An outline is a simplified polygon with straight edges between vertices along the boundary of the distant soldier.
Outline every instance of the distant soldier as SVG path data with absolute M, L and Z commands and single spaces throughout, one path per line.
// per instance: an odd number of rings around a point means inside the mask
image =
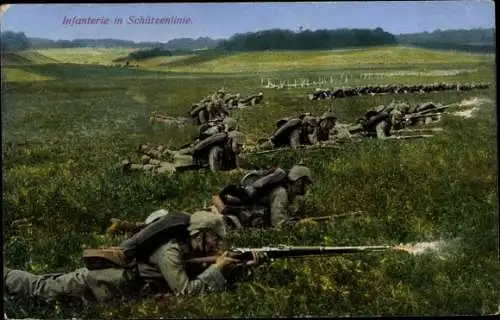
M 192 143 L 183 147 L 179 150 L 176 151 L 170 150 L 161 145 L 156 147 L 153 147 L 147 144 L 141 144 L 138 149 L 138 152 L 148 156 L 151 158 L 161 160 L 168 159 L 170 155 L 176 153 L 180 155 L 189 155 L 192 153 L 192 149 L 199 143 L 204 140 L 216 134 L 221 133 L 234 131 L 238 130 L 238 125 L 236 120 L 232 118 L 228 117 L 221 121 L 212 121 L 199 127 L 199 134 Z
M 240 100 L 239 107 L 254 106 L 262 101 L 263 97 L 263 93 L 261 92 L 257 93 L 259 94 L 249 96 L 249 97 Z
M 403 129 L 404 121 L 403 113 L 393 105 L 381 105 L 370 109 L 365 113 L 364 117 L 359 120 L 360 127 L 366 136 L 376 137 L 382 139 L 389 137 L 392 131 Z
M 302 145 L 311 145 L 310 135 L 313 134 L 315 127 L 317 127 L 317 118 L 307 114 L 305 114 L 298 118 L 286 118 L 278 120 L 276 124 L 278 128 L 271 136 L 260 144 L 258 148 L 261 149 L 268 149 L 285 147 L 298 148 Z
M 328 111 L 321 115 L 318 119 L 318 125 L 314 129 L 313 133 L 309 135 L 309 140 L 311 144 L 315 144 L 326 141 L 330 140 L 332 134 L 332 130 L 333 130 L 336 124 L 337 118 L 332 112 Z
M 162 156 L 172 159 L 171 161 L 162 161 L 157 159 L 153 159 L 146 155 L 141 159 L 143 164 L 134 164 L 130 161 L 126 160 L 122 163 L 124 171 L 135 170 L 143 170 L 161 174 L 168 173 L 170 174 L 177 171 L 194 170 L 202 169 L 207 167 L 212 171 L 223 171 L 236 169 L 240 168 L 241 159 L 244 143 L 244 136 L 241 132 L 235 131 L 229 131 L 215 134 L 201 141 L 193 146 L 176 151 L 167 150 L 162 152 Z
M 213 203 L 215 210 L 223 215 L 235 216 L 238 220 L 235 224 L 239 223 L 246 226 L 255 226 L 261 223 L 265 226 L 279 227 L 291 223 L 292 219 L 288 216 L 289 206 L 296 197 L 305 195 L 309 187 L 313 182 L 311 170 L 305 166 L 295 165 L 288 172 L 280 168 L 267 171 L 253 171 L 244 176 L 241 180 L 239 186 L 228 186 L 220 194 L 213 196 Z M 260 220 L 257 224 L 254 219 Z

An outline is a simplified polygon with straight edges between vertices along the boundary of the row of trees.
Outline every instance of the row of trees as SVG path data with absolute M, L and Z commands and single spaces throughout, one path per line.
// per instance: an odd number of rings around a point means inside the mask
M 154 57 L 161 56 L 172 56 L 171 52 L 162 48 L 156 47 L 158 48 L 149 49 L 145 49 L 132 52 L 126 57 L 113 60 L 113 62 L 122 62 L 132 60 L 141 60 Z
M 28 49 L 32 46 L 29 40 L 23 32 L 18 33 L 10 31 L 6 31 L 1 33 L 1 51 L 19 51 Z
M 382 30 L 380 27 L 374 30 L 364 29 L 347 29 L 306 31 L 298 32 L 280 29 L 275 29 L 251 33 L 237 34 L 228 39 L 221 42 L 219 46 L 222 49 L 232 51 L 249 51 L 272 50 L 303 50 L 326 49 L 388 45 L 398 44 L 395 36 Z
M 408 34 L 398 35 L 397 38 L 398 42 L 402 44 L 413 45 L 433 49 L 442 49 L 457 50 L 479 52 L 495 52 L 495 29 L 474 28 L 476 29 L 462 30 L 437 30 L 433 32 L 427 32 Z
M 403 44 L 427 46 L 434 48 L 465 50 L 472 48 L 494 48 L 495 30 L 492 29 L 450 30 L 397 35 L 386 32 L 380 28 L 374 29 L 346 29 L 306 31 L 297 32 L 281 29 L 275 29 L 234 35 L 226 40 L 216 40 L 206 37 L 194 39 L 188 38 L 173 39 L 165 43 L 155 42 L 141 42 L 137 43 L 132 41 L 112 39 L 95 39 L 55 40 L 40 38 L 29 38 L 22 32 L 5 31 L 1 33 L 1 50 L 6 51 L 16 51 L 30 49 L 55 48 L 94 47 L 122 47 L 151 49 L 152 48 L 159 48 L 173 52 L 190 51 L 198 49 L 218 49 L 228 51 L 286 50 L 303 50 L 328 49 Z

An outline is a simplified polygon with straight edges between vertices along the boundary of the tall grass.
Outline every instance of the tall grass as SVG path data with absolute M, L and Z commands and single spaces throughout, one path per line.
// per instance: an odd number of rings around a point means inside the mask
M 450 92 L 402 96 L 397 98 L 413 103 L 431 100 L 446 104 L 478 96 L 492 99 L 492 103 L 482 106 L 475 119 L 446 116 L 440 126 L 446 130 L 431 139 L 406 141 L 366 141 L 340 149 L 309 152 L 297 151 L 249 158 L 257 168 L 278 165 L 287 168 L 301 161 L 312 169 L 315 181 L 310 193 L 295 205 L 302 215 L 324 215 L 364 209 L 370 214 L 279 232 L 258 231 L 233 236 L 232 241 L 236 246 L 259 246 L 282 243 L 297 245 L 372 245 L 460 238 L 460 246 L 444 260 L 431 254 L 416 256 L 391 252 L 277 261 L 257 268 L 253 280 L 240 284 L 234 292 L 193 297 L 174 297 L 150 298 L 138 301 L 121 301 L 105 306 L 50 306 L 30 301 L 9 301 L 9 317 L 183 317 L 327 315 L 417 315 L 484 314 L 496 312 L 500 303 L 500 269 L 497 258 L 498 231 L 497 192 L 496 104 L 494 87 L 486 91 Z M 195 127 L 178 128 L 148 123 L 146 115 L 155 110 L 174 115 L 184 115 L 191 104 L 224 84 L 233 92 L 253 93 L 261 79 L 246 74 L 239 77 L 171 78 L 167 75 L 141 78 L 107 77 L 105 71 L 97 77 L 82 77 L 76 66 L 57 66 L 60 80 L 37 82 L 10 82 L 5 85 L 5 106 L 2 111 L 3 145 L 3 187 L 5 262 L 8 267 L 23 269 L 37 273 L 72 270 L 81 266 L 81 248 L 120 243 L 121 238 L 102 235 L 111 217 L 142 220 L 152 211 L 164 207 L 192 211 L 206 205 L 212 194 L 241 177 L 224 173 L 189 172 L 169 178 L 138 173 L 124 174 L 117 164 L 126 157 L 134 158 L 137 145 L 145 142 L 162 143 L 175 148 L 189 141 L 196 131 Z M 390 102 L 394 96 L 368 96 L 310 103 L 303 89 L 286 91 L 264 90 L 265 100 L 262 106 L 233 112 L 249 142 L 271 133 L 276 119 L 309 111 L 317 114 L 332 106 L 342 122 L 354 121 L 367 107 Z M 491 69 L 479 73 L 481 81 L 491 81 Z M 11 222 L 25 218 L 30 225 L 12 226 Z M 51 74 L 49 69 L 40 70 L 40 74 Z

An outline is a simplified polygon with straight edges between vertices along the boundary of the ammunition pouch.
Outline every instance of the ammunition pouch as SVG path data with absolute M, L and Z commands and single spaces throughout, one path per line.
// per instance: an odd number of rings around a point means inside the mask
M 83 254 L 83 262 L 87 269 L 91 270 L 95 270 L 111 268 L 116 268 L 127 269 L 132 268 L 136 266 L 136 260 L 128 261 L 121 247 L 109 247 L 111 248 L 88 249 L 84 249 Z

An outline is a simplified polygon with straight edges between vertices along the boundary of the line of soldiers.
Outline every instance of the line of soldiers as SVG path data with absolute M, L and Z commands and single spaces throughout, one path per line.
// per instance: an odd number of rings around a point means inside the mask
M 411 106 L 405 103 L 392 102 L 387 105 L 381 105 L 368 109 L 363 116 L 354 124 L 340 124 L 337 118 L 330 110 L 319 117 L 315 117 L 308 113 L 295 118 L 286 118 L 276 121 L 276 131 L 268 138 L 259 140 L 259 144 L 254 151 L 259 154 L 261 150 L 269 150 L 281 148 L 298 148 L 304 146 L 310 146 L 332 144 L 340 140 L 349 139 L 356 137 L 372 137 L 382 139 L 391 138 L 395 132 L 399 131 L 406 127 L 421 124 L 427 124 L 440 121 L 444 110 L 452 106 L 445 106 L 431 102 L 424 103 Z M 414 135 L 410 136 L 396 136 L 400 138 L 415 138 L 428 137 L 428 135 Z
M 200 125 L 206 123 L 211 120 L 214 120 L 218 118 L 222 118 L 229 115 L 229 110 L 237 108 L 244 108 L 250 106 L 254 106 L 262 101 L 263 97 L 263 93 L 252 95 L 244 99 L 240 98 L 240 93 L 232 94 L 226 93 L 224 89 L 220 89 L 215 93 L 204 98 L 200 102 L 193 105 L 189 113 L 190 117 L 195 118 L 196 123 Z
M 246 98 L 240 98 L 240 93 L 232 94 L 226 93 L 224 89 L 220 89 L 214 93 L 207 96 L 199 102 L 192 105 L 191 109 L 188 113 L 189 117 L 174 117 L 163 115 L 158 112 L 152 112 L 149 118 L 150 122 L 159 122 L 168 124 L 172 124 L 176 123 L 181 125 L 190 124 L 200 125 L 205 124 L 211 121 L 221 120 L 228 116 L 231 109 L 244 108 L 257 105 L 263 100 L 263 93 L 261 92 L 251 95 Z
M 383 85 L 372 85 L 361 87 L 330 89 L 318 89 L 313 93 L 308 95 L 310 101 L 319 100 L 340 98 L 365 95 L 386 94 L 426 93 L 441 91 L 448 91 L 452 90 L 461 91 L 469 91 L 475 89 L 489 89 L 489 83 L 481 83 L 475 84 L 467 83 L 463 84 L 443 83 L 435 83 L 433 84 L 426 84 L 410 85 L 406 84 L 398 85 L 393 85 L 389 84 Z
M 280 119 L 276 122 L 276 131 L 268 138 L 259 140 L 259 145 L 253 149 L 247 149 L 246 153 L 274 152 L 288 147 L 295 148 L 307 146 L 332 146 L 338 142 L 359 137 L 375 137 L 381 139 L 392 138 L 393 134 L 408 126 L 423 124 L 439 121 L 445 109 L 451 107 L 428 102 L 411 106 L 405 103 L 390 102 L 390 104 L 378 106 L 371 108 L 354 124 L 341 124 L 333 113 L 329 110 L 317 118 L 310 113 L 305 113 L 296 118 L 292 117 Z M 141 144 L 137 150 L 143 156 L 137 164 L 128 159 L 122 162 L 123 171 L 141 170 L 158 174 L 170 174 L 183 171 L 208 169 L 212 171 L 230 171 L 240 169 L 247 166 L 244 150 L 245 140 L 244 134 L 240 132 L 236 121 L 232 117 L 227 117 L 223 120 L 213 120 L 199 127 L 199 133 L 193 142 L 177 150 L 169 150 L 162 145 L 154 146 L 147 144 Z M 398 138 L 415 138 L 430 137 L 428 135 L 398 136 Z

